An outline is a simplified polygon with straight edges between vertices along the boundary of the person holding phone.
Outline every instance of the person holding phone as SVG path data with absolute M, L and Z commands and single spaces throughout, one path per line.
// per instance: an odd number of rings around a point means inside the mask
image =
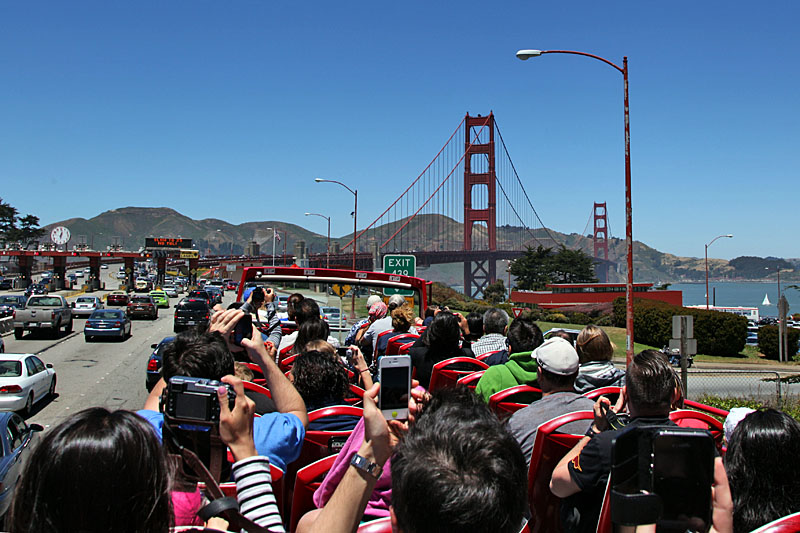
M 669 413 L 679 394 L 675 374 L 665 355 L 655 350 L 644 350 L 634 357 L 627 371 L 626 383 L 623 387 L 617 405 L 611 407 L 608 399 L 604 397 L 598 399 L 594 407 L 594 421 L 587 433 L 570 452 L 565 455 L 553 471 L 550 487 L 554 495 L 566 499 L 562 508 L 562 519 L 565 532 L 586 531 L 595 531 L 606 485 L 611 468 L 612 444 L 616 431 L 624 426 L 617 421 L 617 416 L 626 406 L 630 420 L 626 426 L 678 426 L 669 419 Z
M 277 309 L 274 302 L 276 297 L 275 291 L 271 288 L 254 287 L 256 288 L 246 290 L 243 294 L 246 303 L 242 306 L 244 311 L 253 314 L 253 320 L 258 326 L 259 331 L 261 331 L 263 340 L 271 342 L 275 347 L 280 346 L 282 338 L 282 330 L 280 324 L 280 320 L 277 314 Z

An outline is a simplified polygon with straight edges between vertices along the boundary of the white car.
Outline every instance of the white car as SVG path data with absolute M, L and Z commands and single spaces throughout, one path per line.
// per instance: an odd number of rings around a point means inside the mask
M 81 278 L 85 277 L 84 276 L 84 272 L 80 270 L 79 270 L 74 273 L 76 277 Z
M 163 285 L 162 289 L 170 298 L 177 297 L 178 297 L 178 290 L 176 286 L 174 285 Z
M 90 296 L 81 296 L 73 303 L 72 314 L 74 316 L 90 316 L 94 310 L 103 308 L 104 306 L 102 302 L 98 297 Z
M 31 413 L 34 404 L 42 399 L 55 394 L 57 378 L 56 373 L 51 364 L 44 364 L 39 357 L 33 354 L 5 354 L 0 357 L 0 411 L 18 411 L 23 410 L 27 413 Z
M 122 271 L 121 271 L 116 275 L 117 279 L 121 279 L 122 280 L 126 279 L 126 273 Z
M 106 264 L 101 264 L 100 268 L 103 269 L 108 269 L 108 265 Z

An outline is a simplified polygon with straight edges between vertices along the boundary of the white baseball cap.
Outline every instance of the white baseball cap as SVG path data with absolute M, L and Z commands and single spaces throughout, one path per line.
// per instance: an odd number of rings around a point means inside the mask
M 372 295 L 367 299 L 367 303 L 366 305 L 367 309 L 371 308 L 372 305 L 377 302 L 382 301 L 381 297 L 377 295 Z
M 560 337 L 552 337 L 546 341 L 532 352 L 532 356 L 543 369 L 551 373 L 565 376 L 575 374 L 579 368 L 579 358 L 577 352 L 571 343 Z

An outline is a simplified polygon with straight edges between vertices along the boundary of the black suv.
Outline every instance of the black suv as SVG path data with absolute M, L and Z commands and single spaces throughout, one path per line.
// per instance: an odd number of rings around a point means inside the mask
M 198 327 L 207 328 L 209 323 L 210 315 L 210 308 L 206 299 L 196 298 L 185 298 L 175 305 L 174 324 L 174 330 L 176 333 L 191 327 Z

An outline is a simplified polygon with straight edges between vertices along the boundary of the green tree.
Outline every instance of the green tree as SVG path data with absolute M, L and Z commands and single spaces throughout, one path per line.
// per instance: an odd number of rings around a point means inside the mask
M 0 241 L 7 242 L 21 242 L 26 243 L 37 239 L 43 235 L 45 230 L 39 227 L 39 218 L 33 215 L 29 214 L 23 217 L 19 217 L 19 213 L 17 209 L 0 198 Z
M 501 302 L 505 299 L 506 291 L 503 280 L 501 278 L 496 281 L 488 285 L 483 292 L 483 299 L 493 305 Z
M 557 251 L 539 245 L 536 249 L 528 247 L 523 256 L 511 262 L 510 273 L 516 277 L 518 288 L 526 290 L 545 290 L 547 283 L 586 283 L 597 282 L 594 272 L 594 260 L 581 250 L 571 250 L 561 246 Z

